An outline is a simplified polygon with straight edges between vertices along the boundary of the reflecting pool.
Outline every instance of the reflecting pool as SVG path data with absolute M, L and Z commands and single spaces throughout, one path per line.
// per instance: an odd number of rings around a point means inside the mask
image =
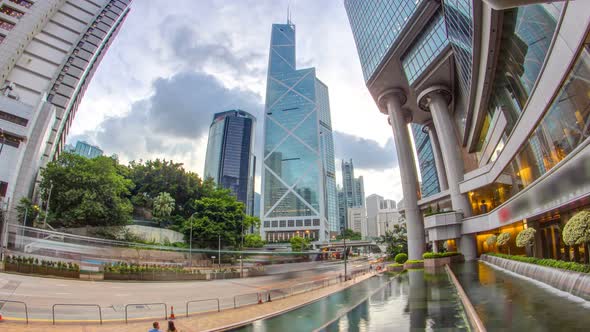
M 263 332 L 278 331 L 282 332 L 301 331 L 403 331 L 417 330 L 446 331 L 468 331 L 469 327 L 460 301 L 444 270 L 438 270 L 428 274 L 421 270 L 411 270 L 400 275 L 374 277 L 349 288 L 292 311 L 276 317 L 258 321 L 234 331 L 250 331 Z
M 492 267 L 482 262 L 468 262 L 451 267 L 452 268 L 486 327 L 490 331 L 588 331 L 590 324 L 590 302 L 557 293 L 547 287 L 543 287 L 529 281 Z

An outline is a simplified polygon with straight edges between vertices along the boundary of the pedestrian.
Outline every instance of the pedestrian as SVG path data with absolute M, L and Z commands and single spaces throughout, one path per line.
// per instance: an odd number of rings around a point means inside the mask
M 167 332 L 178 332 L 178 330 L 176 329 L 173 321 L 168 321 L 168 327 Z
M 159 322 L 155 321 L 157 322 L 153 322 L 153 328 L 148 331 L 149 332 L 163 332 L 159 329 L 160 327 Z

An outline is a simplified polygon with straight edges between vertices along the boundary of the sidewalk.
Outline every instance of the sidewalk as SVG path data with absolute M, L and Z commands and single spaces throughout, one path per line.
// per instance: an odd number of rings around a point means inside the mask
M 276 315 L 315 301 L 321 298 L 344 289 L 371 277 L 375 273 L 368 273 L 353 280 L 312 291 L 295 295 L 276 301 L 217 312 L 192 316 L 187 318 L 179 317 L 175 320 L 176 327 L 184 332 L 209 331 L 216 331 L 239 325 L 244 322 L 249 322 Z M 49 331 L 72 332 L 118 332 L 122 331 L 127 332 L 136 331 L 145 332 L 152 326 L 150 321 L 135 322 L 128 324 L 110 323 L 103 325 L 79 325 L 63 324 L 55 325 L 35 323 L 28 326 L 22 323 L 0 322 L 0 330 L 4 332 L 16 332 L 27 331 L 36 332 Z M 163 331 L 167 323 L 163 320 L 159 320 Z

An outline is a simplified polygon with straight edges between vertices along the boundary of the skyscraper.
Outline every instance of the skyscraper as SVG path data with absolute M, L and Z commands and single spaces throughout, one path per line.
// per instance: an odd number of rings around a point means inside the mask
M 343 205 L 346 209 L 350 208 L 365 207 L 364 182 L 363 177 L 361 176 L 357 178 L 354 177 L 354 167 L 352 159 L 349 161 L 342 161 L 341 168 L 342 172 L 343 194 L 344 203 L 338 203 Z M 347 220 L 349 213 L 345 212 L 343 221 L 341 215 L 341 227 L 346 227 L 350 224 Z
M 247 214 L 254 215 L 254 190 L 255 158 L 253 154 L 256 118 L 243 110 L 232 110 L 214 114 L 212 123 L 210 126 L 205 164 L 204 177 L 211 177 L 220 186 L 231 190 L 238 200 L 245 204 Z
M 328 238 L 331 224 L 336 222 L 336 199 L 334 169 L 333 145 L 327 87 L 315 77 L 315 68 L 297 69 L 295 58 L 295 25 L 289 23 L 272 25 L 265 109 L 264 134 L 264 157 L 262 175 L 262 222 L 261 235 L 269 242 L 287 241 L 292 237 L 298 235 L 317 240 L 324 240 Z
M 103 150 L 98 147 L 99 146 L 92 145 L 84 141 L 77 141 L 75 147 L 70 147 L 70 152 L 74 153 L 80 156 L 82 156 L 88 158 L 93 158 L 104 155 L 103 154 Z M 68 151 L 68 146 L 67 144 L 64 150 Z
M 482 244 L 486 234 L 509 232 L 513 240 L 524 227 L 536 229 L 535 257 L 560 258 L 560 252 L 568 251 L 559 240 L 559 225 L 563 226 L 578 209 L 588 208 L 587 196 L 590 191 L 590 173 L 573 171 L 582 168 L 590 153 L 587 125 L 590 120 L 586 93 L 590 88 L 588 79 L 589 53 L 590 1 L 483 1 L 461 0 L 429 1 L 384 0 L 380 1 L 344 0 L 367 87 L 392 129 L 404 196 L 397 208 L 404 213 L 407 226 L 409 259 L 420 259 L 425 248 L 425 239 L 431 240 L 434 251 L 445 241 L 448 248 L 459 249 L 468 261 L 486 250 Z M 414 134 L 423 183 L 420 189 L 410 138 Z M 442 215 L 422 216 L 432 205 L 448 211 Z M 511 239 L 511 251 L 523 253 Z M 438 191 L 434 179 L 438 178 Z
M 0 199 L 10 200 L 12 208 L 22 197 L 30 196 L 39 168 L 58 156 L 64 147 L 66 137 L 84 93 L 101 60 L 120 29 L 129 9 L 130 0 L 69 0 L 17 1 L 1 0 L 0 5 L 0 56 L 0 132 L 2 148 L 0 154 L 0 186 L 6 189 L 1 191 Z

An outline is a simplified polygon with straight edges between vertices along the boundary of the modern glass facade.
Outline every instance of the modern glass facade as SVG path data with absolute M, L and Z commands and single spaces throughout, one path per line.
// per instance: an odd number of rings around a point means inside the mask
M 255 159 L 252 153 L 255 125 L 255 117 L 248 113 L 240 110 L 232 110 L 215 114 L 210 129 L 206 155 L 204 176 L 213 178 L 218 185 L 224 188 L 230 189 L 237 199 L 245 204 L 247 213 L 251 215 L 254 213 L 254 187 Z
M 433 152 L 428 134 L 422 131 L 422 125 L 412 123 L 411 127 L 417 153 L 419 166 L 422 180 L 421 187 L 421 197 L 427 197 L 440 192 L 440 189 Z
M 496 112 L 503 112 L 507 119 L 506 135 L 509 135 L 521 114 L 527 102 L 545 61 L 548 52 L 556 29 L 558 17 L 563 4 L 556 4 L 547 5 L 543 4 L 524 6 L 504 11 L 502 34 L 502 42 L 494 81 L 492 87 L 492 92 L 488 102 L 487 111 L 480 134 L 477 146 L 477 151 L 481 150 L 488 138 L 489 125 Z
M 365 81 L 369 81 L 384 58 L 388 51 L 396 41 L 399 35 L 423 0 L 381 0 L 377 1 L 355 0 L 345 0 L 344 3 L 352 30 L 359 55 Z
M 460 84 L 463 95 L 470 95 L 473 59 L 473 15 L 472 0 L 444 0 L 443 5 L 444 19 L 445 23 L 449 42 L 450 42 L 454 52 Z
M 471 193 L 472 205 L 481 205 L 484 199 L 488 207 L 483 209 L 473 209 L 476 214 L 484 213 L 497 207 L 541 177 L 586 141 L 590 135 L 590 107 L 588 94 L 590 90 L 590 36 L 589 36 L 573 68 L 538 125 L 529 138 L 521 147 L 519 151 L 494 184 L 479 189 Z
M 326 237 L 328 229 L 330 203 L 326 202 L 330 195 L 335 196 L 334 192 L 330 193 L 325 190 L 330 181 L 326 171 L 330 165 L 330 153 L 333 161 L 333 147 L 327 87 L 316 78 L 314 68 L 296 69 L 295 58 L 295 26 L 291 24 L 273 24 L 272 28 L 267 85 L 265 116 L 262 202 L 263 214 L 263 232 L 268 240 L 276 240 L 275 233 L 279 231 L 287 237 L 297 233 L 272 228 L 291 227 L 313 227 L 319 231 L 309 233 L 318 235 L 321 240 Z M 335 204 L 331 212 L 335 221 Z
M 342 197 L 343 201 L 341 210 L 344 212 L 344 216 L 340 215 L 343 220 L 343 225 L 349 225 L 347 208 L 365 207 L 364 181 L 362 176 L 357 178 L 354 175 L 354 165 L 352 159 L 348 161 L 342 161 L 341 167 L 343 188 L 342 193 Z
M 77 154 L 77 155 L 92 159 L 103 155 L 103 151 L 98 147 L 82 141 L 78 141 L 73 151 L 73 153 Z
M 418 37 L 407 53 L 402 58 L 402 65 L 410 86 L 416 80 L 448 44 L 447 33 L 442 12 L 439 12 L 433 17 Z

